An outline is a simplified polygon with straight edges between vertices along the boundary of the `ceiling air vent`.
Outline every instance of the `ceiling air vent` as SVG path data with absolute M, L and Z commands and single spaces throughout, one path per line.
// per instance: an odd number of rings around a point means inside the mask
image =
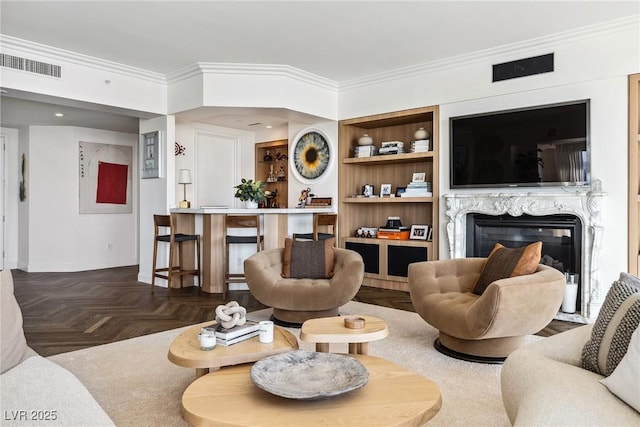
M 0 54 L 0 66 L 15 69 L 48 76 L 60 78 L 61 76 L 61 66 L 28 59 L 6 54 Z

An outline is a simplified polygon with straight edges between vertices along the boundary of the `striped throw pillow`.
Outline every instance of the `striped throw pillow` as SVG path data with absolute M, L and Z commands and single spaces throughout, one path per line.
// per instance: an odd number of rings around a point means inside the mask
M 619 279 L 613 283 L 606 296 L 604 302 L 594 325 L 590 339 L 586 343 L 582 351 L 582 367 L 601 375 L 608 376 L 613 372 L 626 353 L 633 333 L 640 323 L 640 279 L 627 273 L 621 273 Z

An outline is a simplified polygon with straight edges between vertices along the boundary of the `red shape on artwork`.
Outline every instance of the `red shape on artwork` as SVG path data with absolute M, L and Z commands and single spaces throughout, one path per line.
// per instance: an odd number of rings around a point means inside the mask
M 118 164 L 103 162 L 99 162 L 98 167 L 98 178 L 96 199 L 96 203 L 122 204 L 126 204 L 128 168 L 128 165 Z

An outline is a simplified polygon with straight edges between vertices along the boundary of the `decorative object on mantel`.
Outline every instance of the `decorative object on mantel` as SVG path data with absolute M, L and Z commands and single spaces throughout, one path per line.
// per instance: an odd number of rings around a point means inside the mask
M 292 169 L 294 173 L 301 182 L 309 183 L 319 178 L 325 173 L 329 166 L 331 158 L 331 151 L 328 139 L 319 129 L 313 129 L 309 128 L 302 131 L 295 139 L 291 149 Z
M 327 398 L 340 395 L 361 388 L 367 384 L 370 374 L 364 365 L 353 357 L 341 354 L 314 352 L 299 350 L 289 352 L 265 358 L 255 363 L 250 370 L 251 379 L 256 386 L 274 395 L 287 398 L 301 400 L 314 400 Z
M 238 304 L 236 301 L 231 301 L 225 305 L 218 305 L 215 310 L 216 315 L 215 319 L 224 329 L 229 329 L 235 326 L 240 326 L 246 323 L 246 309 Z
M 175 142 L 175 154 L 176 156 L 181 155 L 185 155 L 186 149 L 186 147 L 182 145 L 177 142 Z
M 183 184 L 183 200 L 179 202 L 179 208 L 190 208 L 190 202 L 186 198 L 186 185 L 192 183 L 191 174 L 190 169 L 180 169 L 179 172 L 178 184 Z
M 236 190 L 234 197 L 239 198 L 242 202 L 247 202 L 247 208 L 254 207 L 252 208 L 257 208 L 259 203 L 262 203 L 266 201 L 265 187 L 265 183 L 259 180 L 254 182 L 253 180 L 242 178 L 241 183 L 234 187 Z

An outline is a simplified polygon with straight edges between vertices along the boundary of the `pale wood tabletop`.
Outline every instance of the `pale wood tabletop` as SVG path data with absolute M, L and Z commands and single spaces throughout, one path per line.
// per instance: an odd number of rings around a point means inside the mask
M 352 355 L 369 370 L 369 381 L 364 387 L 342 395 L 320 400 L 295 400 L 273 395 L 255 386 L 250 377 L 251 365 L 240 365 L 227 368 L 206 375 L 193 382 L 185 391 L 182 398 L 183 417 L 190 424 L 196 426 L 288 426 L 323 427 L 340 425 L 349 426 L 420 426 L 435 416 L 441 407 L 441 395 L 438 387 L 435 383 L 392 362 L 380 358 L 363 355 Z
M 274 327 L 274 340 L 270 343 L 261 343 L 258 336 L 249 339 L 229 346 L 216 345 L 214 349 L 206 351 L 201 350 L 198 335 L 202 327 L 216 324 L 210 321 L 196 325 L 182 332 L 171 344 L 168 353 L 168 360 L 180 366 L 196 369 L 196 377 L 199 377 L 211 371 L 215 371 L 221 367 L 253 362 L 269 356 L 293 350 L 298 349 L 298 342 L 295 336 L 288 331 L 278 327 Z
M 318 318 L 308 320 L 304 322 L 301 328 L 300 339 L 303 341 L 316 343 L 316 351 L 329 352 L 329 343 L 349 343 L 349 353 L 354 354 L 368 354 L 368 342 L 382 339 L 389 335 L 389 331 L 387 323 L 383 320 L 373 316 L 357 315 L 352 315 L 348 316 L 341 316 Z M 351 329 L 345 326 L 345 319 L 358 318 L 364 319 L 364 327 L 357 329 Z

